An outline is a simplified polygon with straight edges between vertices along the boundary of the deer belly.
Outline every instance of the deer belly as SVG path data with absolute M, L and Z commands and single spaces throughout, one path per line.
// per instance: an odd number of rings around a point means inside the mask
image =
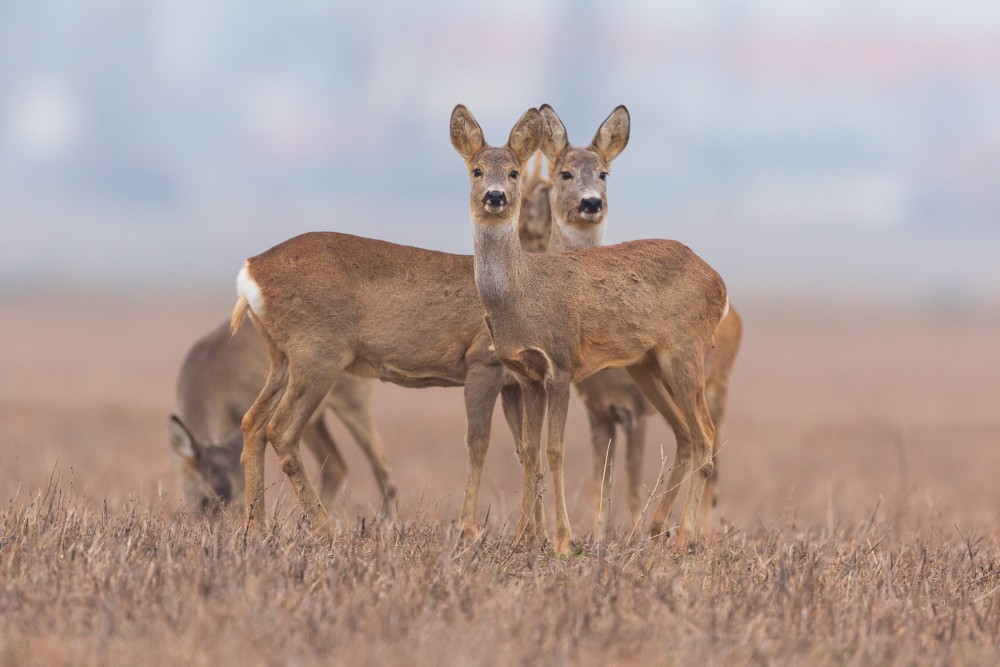
M 372 363 L 369 359 L 357 358 L 344 370 L 356 376 L 377 379 L 410 388 L 441 387 L 451 387 L 464 385 L 465 367 L 461 365 L 454 367 L 429 367 L 409 368 L 397 366 L 386 363 Z

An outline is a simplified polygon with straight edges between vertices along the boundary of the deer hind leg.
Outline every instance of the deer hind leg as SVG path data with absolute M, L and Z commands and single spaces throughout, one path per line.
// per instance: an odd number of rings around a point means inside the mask
M 571 378 L 569 374 L 559 371 L 548 378 L 545 385 L 548 403 L 548 434 L 546 450 L 552 480 L 556 521 L 556 538 L 554 549 L 557 554 L 569 554 L 572 548 L 572 533 L 566 506 L 563 469 L 564 457 L 564 434 L 570 395 Z
M 718 455 L 721 445 L 721 432 L 720 425 L 724 416 L 728 390 L 728 378 L 721 377 L 709 377 L 706 383 L 706 400 L 711 421 L 715 429 L 712 444 L 712 454 L 713 466 L 711 476 L 707 479 L 699 513 L 700 530 L 706 531 L 710 528 L 712 513 L 718 502 L 718 492 L 719 462 Z
M 512 383 L 501 388 L 501 402 L 505 418 L 515 443 L 515 452 L 519 463 L 524 467 L 525 461 L 522 443 L 523 439 L 522 431 L 524 422 L 524 415 L 522 391 L 520 386 Z M 534 505 L 534 512 L 529 529 L 533 534 L 540 536 L 544 539 L 548 540 L 543 504 L 539 502 Z M 540 442 L 540 433 L 537 441 Z
M 515 452 L 519 463 L 523 465 L 522 438 L 521 431 L 523 423 L 523 416 L 521 392 L 518 385 L 514 384 L 501 387 L 501 403 L 505 419 L 512 435 L 515 446 Z
M 640 521 L 641 507 L 642 469 L 648 419 L 645 414 L 629 414 L 629 419 L 623 421 L 626 440 L 627 504 L 633 527 Z
M 729 379 L 739 348 L 742 335 L 742 321 L 735 310 L 730 310 L 729 314 L 719 325 L 715 334 L 715 346 L 707 355 L 705 361 L 706 385 L 706 399 L 712 423 L 715 429 L 713 440 L 713 474 L 708 480 L 701 508 L 702 528 L 709 528 L 711 514 L 718 501 L 718 455 L 722 445 L 721 424 L 725 414 L 728 399 Z
M 540 482 L 543 477 L 540 440 L 547 399 L 544 386 L 531 380 L 522 380 L 521 387 L 523 422 L 522 427 L 522 462 L 523 474 L 521 514 L 515 532 L 517 542 L 526 536 L 533 536 L 546 541 L 548 537 L 545 530 L 543 505 L 541 501 Z
M 653 358 L 649 358 L 626 369 L 638 388 L 670 425 L 675 435 L 676 443 L 675 457 L 650 524 L 650 535 L 669 534 L 667 523 L 680 487 L 689 468 L 691 455 L 691 437 L 687 422 L 662 382 L 661 373 L 657 361 Z
M 469 459 L 469 464 L 459 527 L 464 539 L 478 539 L 480 533 L 477 523 L 477 513 L 483 470 L 490 440 L 492 415 L 497 396 L 501 392 L 499 368 L 482 366 L 471 370 L 466 378 L 464 394 L 467 419 L 466 441 Z
M 371 411 L 371 385 L 366 380 L 363 391 L 359 391 L 350 396 L 350 400 L 338 401 L 333 404 L 333 411 L 349 431 L 362 450 L 371 468 L 382 495 L 382 504 L 381 511 L 390 522 L 397 521 L 397 490 L 389 469 L 383 443 L 374 423 Z
M 302 440 L 312 453 L 320 465 L 320 497 L 327 508 L 331 507 L 346 475 L 348 467 L 325 423 L 322 414 L 318 414 L 313 422 L 307 425 L 303 431 Z
M 593 530 L 595 539 L 604 540 L 610 511 L 610 498 L 611 472 L 614 455 L 615 433 L 615 422 L 607 415 L 602 415 L 594 411 L 588 410 L 593 454 L 593 467 L 594 519 Z
M 678 536 L 683 540 L 698 538 L 699 531 L 698 515 L 707 480 L 713 473 L 713 462 L 712 451 L 715 433 L 705 396 L 704 365 L 704 353 L 696 350 L 670 355 L 664 353 L 658 357 L 665 384 L 669 386 L 679 409 L 689 427 L 693 469 L 691 476 L 688 495 L 683 510 Z
M 331 526 L 329 516 L 305 471 L 299 451 L 299 443 L 305 426 L 328 392 L 337 371 L 320 367 L 296 367 L 289 369 L 289 380 L 284 394 L 281 398 L 267 427 L 267 436 L 275 451 L 281 468 L 289 479 L 293 489 L 315 532 L 321 535 L 329 535 Z
M 262 336 L 267 346 L 270 360 L 269 373 L 265 384 L 257 398 L 242 419 L 243 449 L 241 457 L 245 478 L 245 509 L 248 529 L 255 531 L 263 529 L 265 522 L 264 495 L 264 458 L 267 441 L 266 428 L 274 413 L 275 409 L 285 392 L 288 380 L 288 365 L 287 358 L 266 336 Z

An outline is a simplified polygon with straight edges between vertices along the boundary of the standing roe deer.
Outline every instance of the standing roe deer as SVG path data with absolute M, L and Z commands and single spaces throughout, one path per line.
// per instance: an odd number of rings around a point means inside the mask
M 469 465 L 459 526 L 464 536 L 477 536 L 476 513 L 494 406 L 503 388 L 505 401 L 516 395 L 508 391 L 517 381 L 500 363 L 493 349 L 473 276 L 473 258 L 332 232 L 317 232 L 299 235 L 247 260 L 237 278 L 238 297 L 231 323 L 234 332 L 247 314 L 265 342 L 270 362 L 266 384 L 242 420 L 248 521 L 255 530 L 263 525 L 263 453 L 269 440 L 315 531 L 329 530 L 328 515 L 306 475 L 298 452 L 298 440 L 309 418 L 331 386 L 344 373 L 374 377 L 408 387 L 464 386 Z M 532 515 L 521 520 L 544 535 L 544 518 L 539 504 Z M 521 441 L 520 424 L 511 424 L 516 443 Z
M 537 161 L 519 219 L 522 247 L 533 252 L 574 250 L 603 244 L 607 210 L 606 179 L 613 161 L 627 145 L 630 132 L 629 114 L 625 106 L 618 106 L 602 124 L 589 147 L 575 147 L 569 144 L 565 126 L 550 105 L 539 108 L 543 122 L 543 137 L 540 155 L 544 154 L 549 164 L 550 177 L 547 181 L 540 178 Z M 625 436 L 627 487 L 627 506 L 634 526 L 640 519 L 641 472 L 648 418 L 653 409 L 624 369 L 607 369 L 574 384 L 588 416 L 593 446 L 594 520 L 595 535 L 602 536 L 606 526 L 616 430 L 620 425 Z M 742 335 L 742 321 L 735 309 L 731 307 L 715 334 L 714 346 L 705 357 L 706 396 L 716 433 L 713 443 L 714 472 L 706 484 L 699 520 L 707 527 L 717 498 L 718 460 L 715 456 L 721 445 L 720 424 L 724 416 L 729 378 Z M 676 463 L 672 470 L 677 477 L 666 486 L 676 494 L 683 472 Z M 611 149 L 602 152 L 597 145 L 602 135 L 612 137 Z M 667 515 L 654 517 L 652 531 L 658 533 L 667 519 Z
M 243 328 L 233 336 L 226 321 L 197 341 L 188 352 L 182 365 L 176 388 L 176 414 L 171 416 L 169 424 L 172 447 L 179 461 L 186 504 L 191 510 L 204 512 L 230 502 L 243 503 L 244 473 L 239 461 L 244 446 L 240 420 L 258 394 L 267 377 L 267 356 L 263 342 L 252 327 Z M 382 442 L 374 426 L 370 410 L 372 381 L 345 374 L 339 376 L 302 434 L 302 438 L 320 464 L 321 494 L 325 503 L 332 502 L 348 469 L 323 419 L 325 409 L 332 410 L 353 435 L 369 461 L 382 495 L 382 510 L 392 520 L 396 514 L 396 490 L 388 471 Z
M 684 539 L 697 528 L 697 516 L 706 479 L 712 473 L 711 443 L 715 433 L 705 398 L 704 360 L 717 327 L 729 308 L 725 286 L 719 274 L 687 247 L 675 241 L 646 240 L 563 253 L 531 254 L 521 249 L 517 224 L 521 195 L 518 177 L 543 137 L 540 111 L 530 108 L 515 125 L 505 147 L 489 147 L 478 124 L 467 108 L 458 104 L 451 114 L 450 129 L 452 144 L 465 161 L 470 177 L 470 212 L 473 224 L 475 279 L 497 355 L 505 365 L 517 373 L 523 396 L 524 426 L 521 445 L 524 469 L 523 505 L 518 532 L 522 532 L 535 509 L 541 461 L 539 443 L 542 419 L 548 402 L 547 458 L 552 475 L 556 523 L 555 552 L 568 553 L 571 547 L 571 530 L 566 509 L 563 470 L 563 436 L 571 384 L 605 368 L 626 367 L 639 388 L 669 422 L 678 424 L 678 448 L 681 467 L 687 472 L 692 455 L 695 469 L 679 532 Z M 620 152 L 611 133 L 601 131 L 596 147 L 603 152 Z

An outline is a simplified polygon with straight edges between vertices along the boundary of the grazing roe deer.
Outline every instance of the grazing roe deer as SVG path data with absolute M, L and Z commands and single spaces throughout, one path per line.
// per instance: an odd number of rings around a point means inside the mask
M 465 161 L 470 177 L 470 210 L 474 233 L 475 280 L 497 355 L 505 365 L 517 373 L 523 396 L 524 426 L 521 446 L 525 472 L 519 533 L 534 514 L 541 463 L 539 439 L 547 402 L 548 432 L 546 451 L 552 479 L 556 517 L 556 553 L 569 553 L 572 537 L 566 508 L 563 469 L 563 438 L 571 384 L 608 367 L 626 367 L 633 380 L 668 422 L 679 424 L 678 450 L 691 454 L 682 464 L 686 471 L 692 462 L 695 470 L 680 527 L 682 538 L 697 530 L 697 518 L 706 479 L 713 472 L 711 451 L 714 429 L 705 398 L 704 360 L 717 327 L 729 308 L 722 277 L 687 247 L 675 241 L 647 240 L 561 253 L 527 253 L 521 248 L 517 223 L 521 197 L 519 175 L 542 139 L 542 120 L 538 109 L 529 109 L 516 124 L 505 147 L 487 146 L 481 129 L 468 109 L 458 104 L 451 114 L 450 129 L 452 144 Z M 601 132 L 596 145 L 601 152 L 615 152 L 614 136 Z
M 263 527 L 263 453 L 269 441 L 315 531 L 328 531 L 329 517 L 303 470 L 298 450 L 299 438 L 309 418 L 333 384 L 344 373 L 377 378 L 407 387 L 464 386 L 469 464 L 459 526 L 464 536 L 478 536 L 476 518 L 483 468 L 489 442 L 492 415 L 498 394 L 503 390 L 505 402 L 515 398 L 516 379 L 496 358 L 473 276 L 473 258 L 332 232 L 314 232 L 295 237 L 247 260 L 236 279 L 239 296 L 230 324 L 235 332 L 247 314 L 263 339 L 270 358 L 267 381 L 242 421 L 248 521 L 253 528 Z M 544 520 L 540 505 L 528 521 L 529 526 L 544 535 Z M 516 443 L 521 441 L 520 424 L 511 424 Z
M 243 504 L 244 472 L 239 460 L 243 450 L 242 417 L 257 396 L 267 377 L 268 363 L 264 343 L 251 326 L 231 335 L 229 322 L 224 322 L 196 342 L 187 353 L 181 368 L 176 388 L 176 414 L 171 416 L 169 424 L 171 444 L 179 462 L 185 501 L 191 510 L 204 512 L 232 502 Z M 361 447 L 371 466 L 382 496 L 382 511 L 392 520 L 396 514 L 396 490 L 388 471 L 382 442 L 374 426 L 370 408 L 372 392 L 372 381 L 345 374 L 339 376 L 302 434 L 302 438 L 320 464 L 321 494 L 325 503 L 331 503 L 343 481 L 347 467 L 323 419 L 324 410 L 330 409 L 347 428 Z
M 522 248 L 533 252 L 574 250 L 603 244 L 607 211 L 606 181 L 612 163 L 629 142 L 630 118 L 625 106 L 617 106 L 602 124 L 588 147 L 575 147 L 569 144 L 567 130 L 551 106 L 544 105 L 539 109 L 543 122 L 542 152 L 549 163 L 549 180 L 542 179 L 537 160 L 519 218 Z M 607 369 L 574 384 L 588 416 L 593 445 L 594 529 L 597 536 L 603 535 L 607 519 L 616 426 L 621 426 L 625 436 L 627 487 L 627 506 L 634 526 L 640 520 L 642 459 L 644 453 L 648 418 L 654 410 L 624 369 Z M 742 321 L 735 309 L 731 308 L 715 333 L 714 345 L 705 358 L 706 396 L 716 433 L 713 444 L 713 459 L 721 445 L 720 424 L 724 416 L 729 379 L 742 334 Z M 718 463 L 716 458 L 712 476 L 707 480 L 699 520 L 707 527 L 717 497 Z M 675 463 L 672 471 L 676 478 L 666 485 L 675 495 L 683 472 Z M 667 519 L 666 515 L 653 517 L 652 532 L 659 533 Z M 610 136 L 612 149 L 601 151 L 597 145 L 602 136 Z M 673 503 L 672 497 L 664 507 L 668 512 Z

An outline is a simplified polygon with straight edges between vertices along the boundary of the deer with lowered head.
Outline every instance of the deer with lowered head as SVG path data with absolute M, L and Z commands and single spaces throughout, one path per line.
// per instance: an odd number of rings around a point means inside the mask
M 517 224 L 521 200 L 519 174 L 542 140 L 543 120 L 537 108 L 526 111 L 513 130 L 505 147 L 487 146 L 480 125 L 463 105 L 455 106 L 449 125 L 452 144 L 465 161 L 470 177 L 470 212 L 473 224 L 475 280 L 497 355 L 518 377 L 522 391 L 524 418 L 521 449 L 524 472 L 521 525 L 534 515 L 541 462 L 539 443 L 543 418 L 548 417 L 546 453 L 552 477 L 556 523 L 555 552 L 569 553 L 573 539 L 565 503 L 563 439 L 571 384 L 606 368 L 625 367 L 638 387 L 668 422 L 679 424 L 679 443 L 691 452 L 691 483 L 680 526 L 681 538 L 696 536 L 698 512 L 707 477 L 711 476 L 714 429 L 705 398 L 704 360 L 718 326 L 728 310 L 727 290 L 719 274 L 687 247 L 673 240 L 644 240 L 561 253 L 527 253 L 521 248 Z M 599 132 L 596 149 L 608 154 L 621 152 L 613 132 Z
M 206 513 L 228 504 L 243 505 L 244 473 L 240 460 L 243 448 L 242 417 L 257 396 L 267 377 L 268 359 L 264 344 L 253 327 L 245 327 L 231 335 L 229 323 L 225 322 L 195 342 L 184 359 L 176 386 L 176 412 L 169 420 L 170 442 L 179 465 L 185 502 L 189 510 Z M 327 410 L 333 412 L 346 427 L 361 447 L 371 466 L 382 495 L 382 512 L 392 520 L 396 515 L 396 490 L 387 467 L 383 445 L 371 415 L 372 381 L 348 374 L 339 375 L 321 405 L 302 432 L 302 439 L 320 464 L 320 493 L 324 503 L 332 503 L 348 469 L 323 418 Z
M 235 332 L 248 315 L 264 342 L 270 359 L 266 382 L 242 421 L 246 508 L 251 529 L 263 527 L 263 455 L 269 441 L 315 531 L 328 532 L 330 519 L 302 465 L 298 443 L 310 417 L 342 373 L 382 379 L 407 387 L 464 386 L 469 464 L 459 526 L 464 536 L 477 536 L 476 514 L 494 407 L 500 391 L 508 402 L 517 397 L 517 379 L 496 358 L 473 273 L 473 257 L 433 251 L 334 232 L 318 232 L 299 235 L 247 260 L 237 276 L 238 298 L 230 324 Z M 519 526 L 545 536 L 545 528 L 540 503 L 532 503 L 532 516 L 520 518 Z M 537 150 L 540 137 L 536 134 L 531 142 L 517 144 L 517 169 Z M 521 441 L 522 424 L 509 421 L 514 410 L 505 410 L 516 441 Z M 521 192 L 510 189 L 511 196 L 519 198 Z
M 551 106 L 544 105 L 539 109 L 543 122 L 543 137 L 539 158 L 543 153 L 549 165 L 549 180 L 542 178 L 538 159 L 528 179 L 519 219 L 521 245 L 525 250 L 558 252 L 602 245 L 608 211 L 606 184 L 614 160 L 627 145 L 630 133 L 630 120 L 627 108 L 619 105 L 602 124 L 590 145 L 583 147 L 570 146 L 565 126 Z M 594 530 L 596 535 L 603 536 L 609 511 L 609 496 L 617 427 L 621 428 L 625 437 L 627 489 L 627 506 L 634 526 L 641 518 L 641 474 L 648 419 L 654 410 L 624 369 L 607 369 L 574 384 L 589 420 L 593 450 Z M 716 499 L 719 462 L 716 457 L 721 445 L 720 424 L 724 416 L 730 375 L 742 336 L 742 321 L 735 309 L 731 308 L 715 333 L 714 345 L 705 358 L 706 396 L 712 421 L 716 429 L 713 445 L 714 471 L 707 481 L 698 520 L 707 528 Z M 667 513 L 655 513 L 650 532 L 661 533 L 672 506 L 685 469 L 683 462 L 691 454 L 679 451 L 660 508 Z M 602 151 L 598 146 L 602 136 L 612 137 L 608 148 Z

